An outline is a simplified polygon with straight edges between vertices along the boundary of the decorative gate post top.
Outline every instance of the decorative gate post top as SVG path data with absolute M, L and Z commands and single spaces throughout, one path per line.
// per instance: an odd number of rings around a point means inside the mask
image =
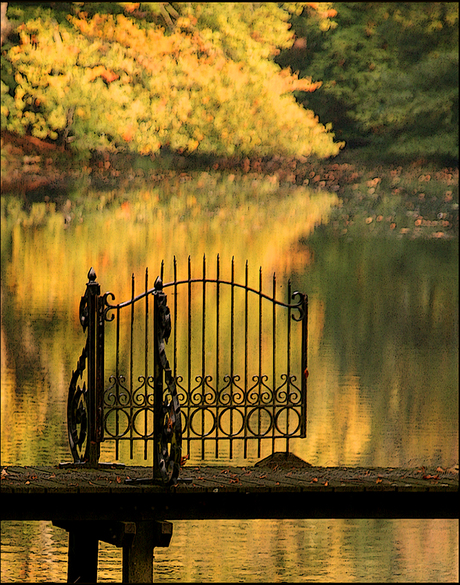
M 88 272 L 87 276 L 89 280 L 89 282 L 88 284 L 92 283 L 96 281 L 97 276 L 93 267 L 91 267 Z
M 90 294 L 100 294 L 100 286 L 98 282 L 96 280 L 97 276 L 95 271 L 93 267 L 91 267 L 87 275 L 89 280 L 87 283 L 87 293 Z
M 163 289 L 163 284 L 162 279 L 158 276 L 155 281 L 154 285 L 155 291 L 157 291 L 161 292 Z

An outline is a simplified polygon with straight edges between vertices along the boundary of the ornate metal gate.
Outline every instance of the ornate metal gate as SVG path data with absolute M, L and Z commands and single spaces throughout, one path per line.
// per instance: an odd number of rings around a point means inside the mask
M 71 379 L 68 401 L 68 430 L 70 446 L 75 464 L 98 466 L 102 444 L 111 440 L 118 460 L 122 447 L 128 446 L 130 459 L 141 444 L 145 460 L 148 456 L 149 447 L 153 445 L 153 480 L 165 483 L 174 482 L 178 477 L 182 458 L 192 455 L 203 459 L 241 456 L 246 458 L 252 447 L 260 458 L 262 444 L 269 444 L 273 453 L 280 440 L 287 453 L 291 439 L 306 436 L 308 301 L 304 293 L 292 292 L 290 281 L 287 287 L 288 302 L 279 301 L 276 278 L 273 274 L 270 295 L 264 292 L 261 268 L 257 287 L 250 287 L 247 261 L 243 283 L 236 282 L 233 258 L 228 279 L 222 278 L 220 260 L 217 256 L 215 276 L 208 277 L 205 257 L 200 277 L 193 276 L 189 257 L 186 279 L 178 279 L 176 259 L 173 265 L 173 280 L 164 283 L 164 263 L 152 289 L 146 269 L 143 290 L 137 294 L 133 274 L 130 299 L 114 305 L 115 296 L 109 292 L 101 295 L 94 270 L 90 268 L 86 290 L 80 304 L 80 321 L 87 334 L 87 341 Z M 173 299 L 169 310 L 165 289 Z M 167 340 L 172 366 L 165 354 Z

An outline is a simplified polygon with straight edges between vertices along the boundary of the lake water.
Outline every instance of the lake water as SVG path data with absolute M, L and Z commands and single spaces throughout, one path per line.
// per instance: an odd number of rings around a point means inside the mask
M 198 267 L 204 255 L 214 260 L 218 253 L 225 272 L 234 257 L 236 278 L 242 282 L 246 260 L 255 279 L 260 266 L 267 281 L 275 271 L 281 287 L 291 278 L 292 287 L 309 295 L 309 363 L 307 439 L 294 439 L 290 450 L 313 465 L 411 466 L 433 465 L 448 468 L 458 464 L 458 240 L 413 240 L 393 233 L 387 237 L 336 238 L 325 227 L 334 195 L 279 185 L 275 181 L 214 173 L 198 173 L 190 177 L 171 177 L 155 186 L 135 183 L 123 192 L 82 190 L 71 195 L 63 211 L 41 201 L 25 214 L 12 201 L 2 201 L 1 465 L 47 465 L 70 460 L 66 428 L 66 405 L 68 385 L 85 340 L 78 318 L 78 306 L 86 285 L 88 269 L 93 265 L 103 290 L 115 293 L 117 303 L 129 298 L 132 272 L 141 280 L 147 266 L 153 282 L 162 258 L 169 267 L 175 256 L 183 273 L 189 255 Z M 176 522 L 170 548 L 155 550 L 155 582 L 335 582 L 445 582 L 458 581 L 458 520 L 389 520 L 218 521 Z M 2 522 L 1 582 L 66 582 L 67 533 L 48 522 Z M 99 581 L 113 582 L 121 579 L 121 551 L 101 542 L 99 560 Z M 236 465 L 254 462 L 234 459 Z

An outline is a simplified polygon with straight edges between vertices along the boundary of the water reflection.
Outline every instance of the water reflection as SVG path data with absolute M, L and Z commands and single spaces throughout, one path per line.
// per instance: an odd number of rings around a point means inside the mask
M 303 277 L 303 287 L 314 291 L 318 290 L 324 313 L 322 318 L 323 330 L 311 336 L 309 386 L 317 389 L 309 393 L 309 411 L 312 416 L 309 426 L 309 445 L 321 438 L 321 432 L 315 433 L 319 415 L 323 432 L 328 435 L 328 443 L 318 444 L 315 450 L 331 464 L 356 464 L 360 461 L 368 465 L 419 465 L 426 461 L 436 464 L 452 465 L 458 461 L 457 429 L 458 397 L 458 258 L 456 245 L 433 246 L 431 242 L 371 241 L 333 243 L 322 237 L 314 237 L 308 242 L 315 255 L 315 267 L 306 271 Z
M 186 183 L 141 188 L 129 193 L 80 193 L 71 199 L 71 222 L 66 225 L 60 212 L 38 208 L 25 218 L 10 201 L 2 201 L 2 238 L 1 435 L 2 465 L 54 464 L 71 459 L 66 436 L 66 405 L 68 384 L 85 340 L 78 319 L 78 306 L 85 287 L 88 268 L 94 265 L 103 289 L 116 292 L 117 302 L 130 297 L 131 273 L 141 277 L 146 266 L 155 274 L 163 257 L 169 264 L 175 255 L 184 265 L 189 254 L 198 264 L 205 253 L 208 259 L 220 254 L 223 266 L 229 266 L 232 256 L 242 272 L 246 258 L 256 272 L 261 265 L 268 280 L 276 270 L 279 283 L 291 276 L 294 287 L 309 294 L 309 377 L 307 438 L 292 441 L 292 452 L 315 465 L 413 466 L 431 464 L 447 467 L 458 463 L 458 251 L 456 241 L 336 240 L 314 227 L 326 221 L 334 196 L 232 178 L 206 174 Z M 458 581 L 458 521 L 391 521 L 219 522 L 176 523 L 170 548 L 156 550 L 155 579 L 162 581 L 433 581 Z M 6 523 L 2 523 L 2 582 L 65 582 L 67 534 L 48 523 Z M 111 582 L 121 575 L 121 551 L 101 544 L 100 581 Z M 166 203 L 167 189 L 175 195 Z M 197 548 L 196 556 L 183 552 Z M 235 277 L 244 281 L 244 272 Z
M 113 193 L 86 193 L 86 205 L 74 203 L 71 223 L 64 224 L 61 214 L 50 209 L 47 214 L 35 213 L 40 219 L 39 225 L 30 227 L 34 212 L 25 219 L 10 200 L 3 203 L 2 228 L 6 241 L 2 248 L 3 281 L 2 360 L 3 387 L 13 408 L 28 412 L 37 398 L 53 430 L 43 436 L 35 432 L 34 417 L 13 435 L 1 437 L 3 463 L 20 461 L 24 464 L 41 463 L 55 461 L 57 456 L 67 458 L 66 434 L 63 430 L 69 377 L 83 348 L 84 338 L 78 319 L 78 306 L 84 290 L 89 266 L 95 267 L 102 290 L 115 291 L 117 302 L 131 298 L 131 273 L 142 276 L 147 265 L 153 275 L 159 272 L 161 258 L 171 267 L 174 255 L 178 260 L 178 273 L 185 270 L 189 253 L 199 266 L 204 253 L 211 259 L 220 254 L 223 278 L 229 278 L 231 258 L 235 259 L 235 280 L 243 283 L 246 259 L 252 268 L 250 286 L 257 287 L 258 267 L 263 266 L 265 278 L 270 282 L 274 270 L 284 285 L 292 268 L 305 266 L 309 259 L 306 249 L 299 248 L 299 238 L 312 232 L 315 226 L 326 220 L 332 204 L 336 201 L 335 195 L 313 193 L 303 188 L 281 187 L 269 180 L 230 180 L 224 176 L 201 173 L 193 183 L 174 182 L 175 194 L 166 205 L 162 202 L 172 185 L 139 190 L 115 198 Z M 18 436 L 28 434 L 30 449 L 26 449 Z M 2 419 L 8 415 L 2 409 Z
M 174 533 L 169 548 L 156 548 L 154 555 L 154 582 L 168 583 L 189 582 L 453 582 L 458 582 L 458 521 L 454 520 L 320 520 L 232 521 L 226 520 L 204 521 L 174 521 Z M 67 533 L 47 522 L 18 523 L 5 521 L 2 525 L 1 579 L 3 583 L 12 582 L 34 583 L 43 582 L 65 583 L 67 570 Z M 122 549 L 100 542 L 98 582 L 121 582 Z M 11 557 L 17 558 L 17 562 L 11 563 Z

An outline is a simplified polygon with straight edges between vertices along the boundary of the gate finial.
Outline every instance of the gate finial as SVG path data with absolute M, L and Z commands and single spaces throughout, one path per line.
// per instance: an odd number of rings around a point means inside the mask
M 91 267 L 89 271 L 87 276 L 90 282 L 94 282 L 96 280 L 97 276 L 93 267 Z
M 163 283 L 160 277 L 158 276 L 155 281 L 154 286 L 155 290 L 158 291 L 162 291 L 163 287 Z

